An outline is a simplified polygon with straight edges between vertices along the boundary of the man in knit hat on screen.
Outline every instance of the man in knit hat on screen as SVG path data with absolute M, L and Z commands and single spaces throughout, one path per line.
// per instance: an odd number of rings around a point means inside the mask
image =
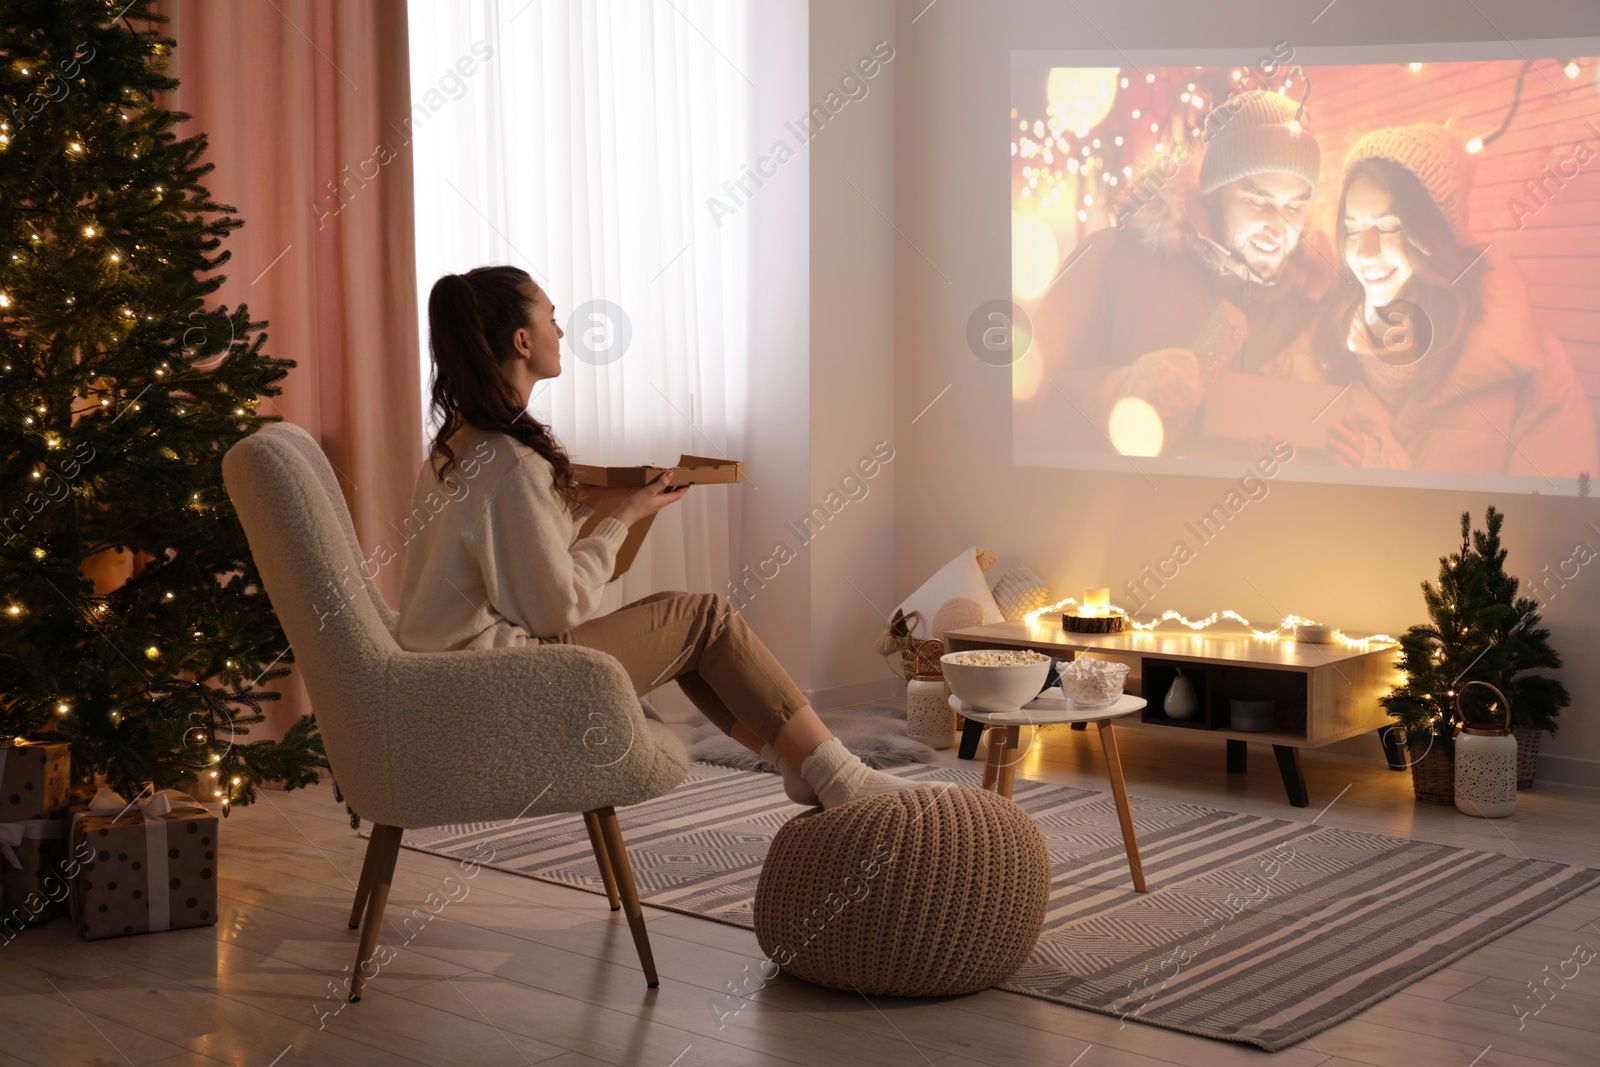
M 1239 453 L 1242 446 L 1200 438 L 1200 416 L 1209 385 L 1222 373 L 1282 374 L 1286 350 L 1302 332 L 1335 271 L 1326 240 L 1303 232 L 1320 178 L 1320 148 L 1297 102 L 1279 93 L 1253 90 L 1232 95 L 1206 117 L 1198 150 L 1181 145 L 1128 181 L 1115 226 L 1093 233 L 1063 257 L 1065 269 L 1033 309 L 1035 348 L 1048 382 L 1016 406 L 1019 451 L 1039 450 L 1047 439 L 1072 451 L 1106 451 L 1108 441 L 1125 454 L 1215 456 Z M 1112 413 L 1131 402 L 1143 412 L 1144 437 L 1129 444 Z M 1062 412 L 1063 395 L 1078 413 Z M 1150 432 L 1152 411 L 1160 429 Z

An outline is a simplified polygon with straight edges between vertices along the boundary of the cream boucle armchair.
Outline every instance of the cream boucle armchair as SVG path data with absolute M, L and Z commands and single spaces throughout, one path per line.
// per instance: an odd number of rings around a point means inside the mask
M 313 705 L 330 766 L 351 809 L 374 824 L 349 924 L 363 926 L 350 1000 L 358 1001 L 369 969 L 404 829 L 582 811 L 612 909 L 624 908 L 648 984 L 658 983 L 638 896 L 613 808 L 660 796 L 680 782 L 688 769 L 686 751 L 665 726 L 646 719 L 628 675 L 614 656 L 581 646 L 531 644 L 493 649 L 424 653 L 402 651 L 392 635 L 396 616 L 373 581 L 331 466 L 314 439 L 297 425 L 275 422 L 235 444 L 223 458 L 223 476 L 267 593 L 289 640 Z

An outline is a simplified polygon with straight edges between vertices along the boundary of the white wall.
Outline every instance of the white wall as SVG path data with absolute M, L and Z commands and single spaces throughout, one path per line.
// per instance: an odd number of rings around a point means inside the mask
M 785 521 L 806 511 L 810 483 L 809 288 L 810 179 L 803 156 L 788 163 L 756 189 L 741 210 L 750 212 L 751 320 L 747 391 L 747 438 L 730 441 L 730 454 L 744 459 L 750 479 L 738 494 L 733 528 L 743 572 L 729 577 L 747 580 L 736 600 L 747 620 L 802 688 L 808 687 L 812 668 L 811 631 L 794 621 L 808 618 L 811 612 L 810 559 L 803 552 L 768 582 L 760 577 L 760 564 L 769 558 Z M 750 120 L 751 146 L 769 145 L 786 120 L 807 110 L 807 5 L 800 0 L 750 4 L 752 102 Z M 725 587 L 714 591 L 733 597 Z
M 1321 6 L 1234 0 L 1226 4 L 1027 0 L 996 4 L 959 0 L 901 0 L 896 13 L 895 220 L 905 237 L 895 248 L 895 601 L 965 545 L 979 544 L 1030 563 L 1061 597 L 1090 586 L 1116 586 L 1168 552 L 1185 522 L 1216 502 L 1225 480 L 1161 475 L 1150 483 L 1133 473 L 1052 471 L 1012 467 L 1010 372 L 977 361 L 963 340 L 966 320 L 976 304 L 1009 295 L 1009 54 L 1014 48 L 1230 48 L 1246 65 L 1284 39 L 1297 46 L 1503 40 L 1502 29 L 1521 40 L 1600 33 L 1600 8 L 1591 0 L 1526 4 L 1505 0 L 1391 2 L 1338 0 L 1312 23 Z M 1509 568 L 1526 579 L 1567 558 L 1600 508 L 1594 499 L 1279 483 L 1167 585 L 1160 605 L 1196 615 L 1227 607 L 1267 619 L 1288 611 L 1336 622 L 1351 632 L 1396 631 L 1425 618 L 1418 582 L 1436 575 L 1438 557 L 1451 549 L 1463 509 L 1480 519 L 1491 502 L 1505 512 Z M 1600 783 L 1600 571 L 1585 574 L 1549 604 L 1545 619 L 1567 666 L 1560 674 L 1575 698 L 1556 737 L 1545 741 L 1544 779 Z M 883 330 L 871 308 L 861 307 L 855 330 Z M 1380 758 L 1374 738 L 1345 743 L 1373 759 Z M 954 387 L 913 426 L 913 418 L 947 383 Z M 813 462 L 814 479 L 832 468 Z
M 896 263 L 894 137 L 897 55 L 893 50 L 895 14 L 891 0 L 812 0 L 810 7 L 810 106 L 833 112 L 808 143 L 811 190 L 810 332 L 811 448 L 809 503 L 818 506 L 819 531 L 800 551 L 810 556 L 812 662 L 808 689 L 815 706 L 825 707 L 893 694 L 896 678 L 872 648 L 903 592 L 897 595 L 894 574 L 895 479 L 902 460 L 895 416 L 893 299 Z M 797 530 L 805 507 L 788 516 Z M 784 535 L 799 549 L 800 536 Z

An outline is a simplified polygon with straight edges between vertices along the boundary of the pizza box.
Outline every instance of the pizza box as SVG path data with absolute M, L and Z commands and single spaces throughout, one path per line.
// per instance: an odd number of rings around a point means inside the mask
M 586 486 L 639 488 L 648 484 L 666 470 L 674 470 L 673 484 L 677 486 L 700 484 L 723 484 L 743 482 L 743 462 L 696 456 L 684 454 L 673 469 L 654 466 L 604 466 L 572 464 L 572 472 L 578 482 Z
M 585 500 L 594 510 L 585 520 L 579 530 L 578 539 L 588 536 L 601 521 L 612 514 L 636 490 L 648 484 L 667 470 L 674 470 L 673 485 L 727 484 L 743 482 L 743 462 L 687 455 L 682 455 L 676 467 L 572 465 L 573 476 L 578 483 L 586 487 Z M 655 517 L 651 515 L 632 524 L 627 537 L 617 552 L 616 562 L 610 581 L 619 578 L 629 569 Z

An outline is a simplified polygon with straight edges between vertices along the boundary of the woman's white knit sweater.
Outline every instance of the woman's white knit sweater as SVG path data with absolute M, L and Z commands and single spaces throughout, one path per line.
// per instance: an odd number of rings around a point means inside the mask
M 574 515 L 555 491 L 551 464 L 535 451 L 507 435 L 468 426 L 450 439 L 458 463 L 441 483 L 436 475 L 437 459 L 422 463 L 404 530 L 409 546 L 395 639 L 410 652 L 505 646 L 557 635 L 590 618 L 596 610 L 629 527 L 608 516 L 587 537 L 577 541 L 578 529 L 594 509 L 584 505 Z

